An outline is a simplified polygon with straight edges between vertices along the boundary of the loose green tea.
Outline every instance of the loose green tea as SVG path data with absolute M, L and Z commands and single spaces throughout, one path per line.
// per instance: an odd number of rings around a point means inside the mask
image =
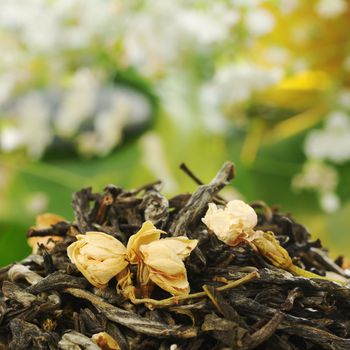
M 199 187 L 193 194 L 181 194 L 169 199 L 162 195 L 160 182 L 149 184 L 135 190 L 127 190 L 109 184 L 102 193 L 93 193 L 90 187 L 74 193 L 72 204 L 75 219 L 72 223 L 50 213 L 38 217 L 37 224 L 26 233 L 34 252 L 23 261 L 0 268 L 0 349 L 105 349 L 168 349 L 175 350 L 238 349 L 287 350 L 350 349 L 350 303 L 349 272 L 342 268 L 342 258 L 332 261 L 319 240 L 312 241 L 306 228 L 287 215 L 259 201 L 249 205 L 240 201 L 227 202 L 219 193 L 234 177 L 234 165 L 226 162 L 212 181 L 205 185 L 183 164 L 182 169 L 198 183 Z

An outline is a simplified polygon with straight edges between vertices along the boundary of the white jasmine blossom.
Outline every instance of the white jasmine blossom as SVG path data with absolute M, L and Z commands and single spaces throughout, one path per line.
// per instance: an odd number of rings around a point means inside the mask
M 275 19 L 272 14 L 272 13 L 267 10 L 262 8 L 254 9 L 248 11 L 245 20 L 245 24 L 249 32 L 253 35 L 260 36 L 265 35 L 271 32 L 275 26 Z
M 340 206 L 340 200 L 336 193 L 334 192 L 325 192 L 320 195 L 320 204 L 323 210 L 328 213 L 332 213 L 338 210 Z
M 340 107 L 346 108 L 346 109 L 350 110 L 350 90 L 348 89 L 344 89 L 339 92 L 337 101 Z
M 341 15 L 347 11 L 348 5 L 346 1 L 344 0 L 319 0 L 316 5 L 315 9 L 316 11 L 321 17 L 326 18 L 335 18 Z
M 27 198 L 25 206 L 28 213 L 32 215 L 38 215 L 38 214 L 46 211 L 49 201 L 49 199 L 46 193 L 42 192 L 36 192 L 34 193 L 33 193 Z
M 21 140 L 21 144 L 26 147 L 30 156 L 34 158 L 40 158 L 46 148 L 50 143 L 53 137 L 52 130 L 50 126 L 50 110 L 48 105 L 43 96 L 38 92 L 33 92 L 20 99 L 15 108 L 15 112 L 18 117 L 18 129 L 20 132 Z
M 240 200 L 233 200 L 227 203 L 226 208 L 219 208 L 213 203 L 209 203 L 208 210 L 205 216 L 202 220 L 209 229 L 214 232 L 219 239 L 229 245 L 234 246 L 238 244 L 246 238 L 254 233 L 253 229 L 257 224 L 257 215 L 252 207 Z
M 65 96 L 56 116 L 55 123 L 57 130 L 61 135 L 68 136 L 74 135 L 82 122 L 91 116 L 95 108 L 98 88 L 99 88 L 99 81 L 95 74 L 90 69 L 81 69 L 75 73 L 75 74 L 72 78 L 72 86 L 65 94 Z
M 11 152 L 13 151 L 22 145 L 23 141 L 22 135 L 20 130 L 16 127 L 8 126 L 4 127 L 0 131 L 0 147 L 1 151 L 6 152 Z
M 126 247 L 117 239 L 107 234 L 100 232 L 88 232 L 84 235 L 77 235 L 77 241 L 71 244 L 67 249 L 68 256 L 90 283 L 99 288 L 105 287 L 110 279 L 116 276 L 119 281 L 119 286 L 124 294 L 132 300 L 135 296 L 128 265 L 137 265 L 137 284 L 138 292 L 144 297 L 148 298 L 152 288 L 151 284 L 155 283 L 161 288 L 174 295 L 181 295 L 188 294 L 190 290 L 187 278 L 187 272 L 183 260 L 188 257 L 197 244 L 198 240 L 191 240 L 186 237 L 176 237 L 160 239 L 160 235 L 164 232 L 156 228 L 150 221 L 145 221 L 137 233 L 131 236 Z
M 147 168 L 151 172 L 164 182 L 164 191 L 170 193 L 176 191 L 178 185 L 171 171 L 166 158 L 165 153 L 164 147 L 161 138 L 157 134 L 153 132 L 149 132 L 143 136 L 140 140 L 140 144 L 142 152 L 143 163 Z
M 254 92 L 260 91 L 278 82 L 282 77 L 282 72 L 279 68 L 268 69 L 264 69 L 256 65 L 245 63 L 238 63 L 220 67 L 212 79 L 203 85 L 201 93 L 202 97 L 201 101 L 205 106 L 207 105 L 206 98 L 207 96 L 211 95 L 209 102 L 215 105 L 217 110 L 223 109 L 226 106 L 244 101 L 250 98 Z
M 301 173 L 295 176 L 292 182 L 293 187 L 298 190 L 302 189 L 315 190 L 321 192 L 325 192 L 334 191 L 338 183 L 338 174 L 334 167 L 317 161 L 309 161 L 304 165 Z
M 283 14 L 289 14 L 296 10 L 299 5 L 299 0 L 281 0 L 280 3 L 281 10 Z
M 308 157 L 312 159 L 323 160 L 329 160 L 335 163 L 342 164 L 350 159 L 350 120 L 348 115 L 342 111 L 334 111 L 327 117 L 324 130 L 314 130 L 309 133 L 305 141 L 305 152 Z

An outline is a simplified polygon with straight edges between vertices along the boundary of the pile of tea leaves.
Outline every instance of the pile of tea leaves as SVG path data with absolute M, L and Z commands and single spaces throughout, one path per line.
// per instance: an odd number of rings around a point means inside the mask
M 193 194 L 180 194 L 167 200 L 162 194 L 160 181 L 135 190 L 127 190 L 109 184 L 102 194 L 92 192 L 92 188 L 85 188 L 73 194 L 74 221 L 58 220 L 53 224 L 35 226 L 28 231 L 28 237 L 42 241 L 26 259 L 0 269 L 0 349 L 76 349 L 162 349 L 181 350 L 230 349 L 307 350 L 332 349 L 341 350 L 350 349 L 350 303 L 349 272 L 342 268 L 342 258 L 332 261 L 318 239 L 313 242 L 306 228 L 294 220 L 290 215 L 286 215 L 260 201 L 250 204 L 257 214 L 256 231 L 272 232 L 278 243 L 288 252 L 294 267 L 314 274 L 314 278 L 303 277 L 274 264 L 267 251 L 265 255 L 251 243 L 243 240 L 234 245 L 226 244 L 202 222 L 210 203 L 215 203 L 218 208 L 224 208 L 228 202 L 218 193 L 234 178 L 234 165 L 227 161 L 209 184 L 204 185 L 183 164 L 182 169 L 198 183 L 199 187 Z M 128 245 L 130 237 L 136 234 L 146 221 L 163 232 L 162 239 L 181 237 L 181 241 L 192 245 L 182 260 L 186 270 L 182 277 L 189 286 L 189 291 L 170 294 L 166 286 L 173 276 L 164 277 L 161 272 L 153 271 L 164 282 L 149 282 L 147 291 L 140 293 L 136 279 L 140 266 L 122 262 L 129 270 L 129 282 L 135 285 L 134 299 L 121 292 L 116 276 L 100 288 L 96 287 L 67 255 L 67 248 L 79 240 L 84 240 L 87 232 L 100 232 L 112 236 L 122 249 Z

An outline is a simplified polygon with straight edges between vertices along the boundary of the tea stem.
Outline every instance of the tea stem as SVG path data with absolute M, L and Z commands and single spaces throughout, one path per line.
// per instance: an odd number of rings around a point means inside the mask
M 187 295 L 175 296 L 166 299 L 158 300 L 149 298 L 137 299 L 130 300 L 135 304 L 140 304 L 145 303 L 152 308 L 159 307 L 165 307 L 175 305 L 187 300 L 202 298 L 207 296 L 207 294 L 204 290 L 203 292 L 199 292 Z M 216 288 L 216 292 L 223 292 L 244 284 L 256 278 L 259 278 L 260 276 L 258 272 L 254 271 L 239 279 L 228 283 L 226 285 Z

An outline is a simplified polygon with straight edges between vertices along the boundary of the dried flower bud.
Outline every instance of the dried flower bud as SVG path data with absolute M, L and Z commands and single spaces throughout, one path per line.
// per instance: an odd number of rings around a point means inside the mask
M 208 210 L 205 216 L 202 220 L 210 230 L 214 232 L 220 240 L 231 246 L 235 246 L 252 233 L 253 233 L 253 229 L 257 223 L 257 215 L 252 207 L 240 200 L 233 200 L 228 203 L 224 209 L 218 208 L 214 203 L 210 203 Z
M 181 295 L 188 294 L 190 290 L 188 281 L 186 268 L 183 261 L 197 245 L 197 240 L 191 240 L 185 237 L 179 237 L 175 238 L 170 238 L 162 239 L 140 247 L 140 251 L 143 258 L 142 263 L 144 264 L 143 271 L 143 278 L 147 281 L 149 279 L 163 289 L 174 295 Z
M 48 251 L 52 250 L 55 245 L 55 242 L 63 241 L 63 237 L 59 236 L 51 235 L 50 236 L 38 237 L 29 237 L 27 240 L 28 245 L 32 248 L 32 253 L 37 255 L 38 249 L 40 244 L 43 244 Z M 36 216 L 36 224 L 33 228 L 38 230 L 43 229 L 50 228 L 57 223 L 65 220 L 64 218 L 55 214 L 47 213 Z
M 131 264 L 135 264 L 139 262 L 140 258 L 139 250 L 140 246 L 159 240 L 161 233 L 164 233 L 164 231 L 158 229 L 149 221 L 145 221 L 140 230 L 135 234 L 130 237 L 127 246 L 127 251 L 128 259 Z
M 283 248 L 275 237 L 273 233 L 269 231 L 270 232 L 257 231 L 251 240 L 252 242 L 262 255 L 272 264 L 277 267 L 288 270 L 293 266 L 292 260 L 287 250 Z
M 107 234 L 100 232 L 88 232 L 84 235 L 77 235 L 77 241 L 71 244 L 67 249 L 67 253 L 71 261 L 76 265 L 79 270 L 90 283 L 99 288 L 105 287 L 109 280 L 115 276 L 125 268 L 128 264 L 126 257 L 126 249 L 123 244 L 113 237 Z
M 129 268 L 127 267 L 116 276 L 117 282 L 117 289 L 126 299 L 130 299 L 132 301 L 137 298 L 136 297 L 136 289 L 133 284 L 132 277 L 133 279 L 133 274 L 131 273 Z
M 127 258 L 131 264 L 138 264 L 138 269 L 137 278 L 140 290 L 143 297 L 149 296 L 152 288 L 151 281 L 163 289 L 174 295 L 185 294 L 189 292 L 189 285 L 187 279 L 187 273 L 183 261 L 197 245 L 197 240 L 191 240 L 186 237 L 181 237 L 160 239 L 162 231 L 156 228 L 150 221 L 146 221 L 138 232 L 134 235 L 130 237 L 127 247 Z
M 105 332 L 99 332 L 101 333 L 97 333 L 92 336 L 91 339 L 100 349 L 105 350 L 119 350 L 121 349 L 119 345 L 116 340 L 107 333 Z

